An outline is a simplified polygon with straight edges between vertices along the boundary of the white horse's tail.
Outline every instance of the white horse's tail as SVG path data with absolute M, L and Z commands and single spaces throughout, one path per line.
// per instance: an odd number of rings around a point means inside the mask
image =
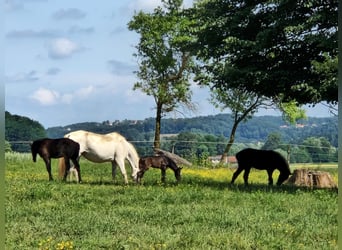
M 130 142 L 126 141 L 127 142 L 128 154 L 127 159 L 129 162 L 132 168 L 132 175 L 134 179 L 137 177 L 137 174 L 139 170 L 139 156 L 135 148 Z

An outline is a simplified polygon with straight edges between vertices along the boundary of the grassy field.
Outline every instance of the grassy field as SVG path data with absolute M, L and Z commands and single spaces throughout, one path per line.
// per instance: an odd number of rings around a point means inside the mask
M 153 169 L 145 173 L 142 185 L 124 185 L 122 177 L 119 173 L 114 184 L 111 180 L 111 164 L 94 164 L 81 159 L 83 183 L 79 184 L 71 182 L 63 183 L 56 178 L 50 183 L 43 161 L 39 158 L 38 163 L 33 163 L 29 154 L 6 154 L 6 249 L 229 249 L 338 249 L 337 242 L 337 190 L 314 190 L 287 186 L 275 187 L 267 187 L 267 175 L 265 171 L 250 171 L 250 186 L 246 187 L 242 184 L 242 176 L 238 177 L 236 185 L 228 185 L 234 170 L 226 168 L 209 169 L 185 167 L 182 172 L 182 182 L 177 186 L 172 172 L 168 169 L 167 184 L 160 184 L 160 171 Z M 290 167 L 318 167 L 331 173 L 337 182 L 337 164 L 316 166 L 300 165 Z M 53 160 L 53 176 L 57 178 L 57 160 Z

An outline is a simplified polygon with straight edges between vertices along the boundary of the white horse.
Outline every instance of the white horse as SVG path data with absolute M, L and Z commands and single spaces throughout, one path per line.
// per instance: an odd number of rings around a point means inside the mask
M 127 174 L 125 167 L 125 159 L 127 159 L 132 169 L 132 177 L 135 182 L 137 179 L 137 174 L 139 170 L 139 157 L 133 145 L 126 140 L 123 136 L 115 132 L 107 134 L 98 134 L 82 130 L 78 130 L 67 134 L 63 137 L 72 139 L 80 144 L 79 158 L 82 156 L 88 160 L 96 163 L 111 162 L 112 164 L 112 175 L 113 179 L 115 178 L 117 165 L 119 165 L 122 174 L 124 178 L 126 184 L 128 184 Z M 60 160 L 59 163 L 60 172 L 63 167 L 63 162 L 65 161 Z

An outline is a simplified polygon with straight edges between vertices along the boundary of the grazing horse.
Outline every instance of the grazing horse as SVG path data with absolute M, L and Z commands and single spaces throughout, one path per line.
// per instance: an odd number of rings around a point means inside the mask
M 156 156 L 149 156 L 141 158 L 140 157 L 139 164 L 139 169 L 137 181 L 140 182 L 140 181 L 144 174 L 150 167 L 154 168 L 158 168 L 161 169 L 161 180 L 163 183 L 165 182 L 166 170 L 168 167 L 172 169 L 174 171 L 175 177 L 178 183 L 181 179 L 181 169 L 183 168 L 178 167 L 174 161 L 170 158 L 164 155 L 158 155 Z
M 139 161 L 139 157 L 133 145 L 126 140 L 123 136 L 115 132 L 107 134 L 98 134 L 82 130 L 78 130 L 67 134 L 63 137 L 69 138 L 79 143 L 80 145 L 79 157 L 83 156 L 88 160 L 95 163 L 112 162 L 112 177 L 114 180 L 116 173 L 116 168 L 118 164 L 122 174 L 124 178 L 125 183 L 128 184 L 127 174 L 125 167 L 125 159 L 127 159 L 132 169 L 132 177 L 136 182 Z M 60 159 L 59 163 L 60 171 L 65 167 L 62 161 Z
M 79 181 L 81 181 L 80 172 L 80 167 L 77 159 L 79 155 L 80 145 L 76 142 L 70 139 L 66 138 L 54 139 L 45 138 L 34 141 L 31 145 L 31 153 L 32 151 L 33 162 L 36 162 L 37 153 L 43 159 L 46 165 L 46 168 L 49 175 L 49 181 L 53 180 L 51 172 L 51 158 L 57 158 L 64 157 L 64 164 L 67 166 L 64 170 L 64 180 L 66 180 L 67 175 L 70 168 L 70 160 L 72 161 L 75 167 L 79 177 Z
M 273 185 L 273 180 L 272 175 L 275 169 L 278 169 L 280 172 L 280 174 L 277 181 L 277 185 L 281 185 L 291 174 L 288 162 L 286 160 L 282 155 L 277 152 L 270 150 L 259 150 L 250 148 L 246 148 L 237 153 L 236 156 L 238 163 L 238 169 L 234 173 L 232 178 L 231 183 L 233 183 L 240 173 L 244 170 L 244 181 L 245 185 L 248 185 L 248 178 L 250 170 L 253 167 L 260 170 L 267 170 L 268 176 L 269 185 Z

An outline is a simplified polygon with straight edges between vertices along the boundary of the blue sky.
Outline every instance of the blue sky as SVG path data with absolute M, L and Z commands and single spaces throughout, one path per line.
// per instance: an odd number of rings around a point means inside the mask
M 5 109 L 13 114 L 23 115 L 40 122 L 45 128 L 81 122 L 101 122 L 106 120 L 143 119 L 155 116 L 154 103 L 153 98 L 146 95 L 139 91 L 133 91 L 132 86 L 137 80 L 133 72 L 138 67 L 133 54 L 140 37 L 135 32 L 127 30 L 127 24 L 132 18 L 136 10 L 151 11 L 160 4 L 160 0 L 92 1 L 75 0 L 71 1 L 61 0 L 56 1 L 48 0 L 5 0 L 5 32 L 4 36 L 5 54 Z M 169 115 L 173 117 L 184 117 L 215 114 L 220 112 L 208 102 L 208 90 L 193 85 L 193 100 L 197 106 L 197 112 L 191 113 L 183 110 L 183 115 L 175 113 Z M 308 109 L 308 116 L 329 116 L 329 110 L 320 106 L 313 109 Z M 278 111 L 263 111 L 259 114 L 270 114 L 280 115 Z M 184 6 L 190 6 L 193 0 L 186 0 Z

